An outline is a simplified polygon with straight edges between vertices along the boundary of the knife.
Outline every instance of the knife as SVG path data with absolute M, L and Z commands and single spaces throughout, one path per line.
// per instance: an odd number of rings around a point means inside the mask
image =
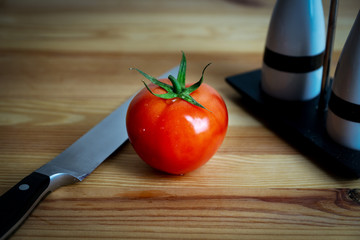
M 62 186 L 81 181 L 86 177 L 110 155 L 128 139 L 126 128 L 126 115 L 128 107 L 135 94 L 103 120 L 85 134 L 64 151 L 52 160 L 30 174 L 10 189 L 0 197 L 0 240 L 6 239 L 14 232 L 29 215 L 36 205 L 51 192 Z M 170 75 L 177 76 L 179 68 L 179 65 L 158 78 L 166 78 Z

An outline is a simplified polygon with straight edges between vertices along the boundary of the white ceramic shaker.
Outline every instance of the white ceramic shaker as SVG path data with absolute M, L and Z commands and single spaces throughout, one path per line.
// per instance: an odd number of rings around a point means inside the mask
M 262 69 L 262 74 L 261 87 L 268 95 L 282 100 L 297 101 L 303 101 L 312 99 L 320 94 L 321 87 L 323 56 L 325 48 L 325 28 L 323 8 L 321 0 L 277 0 L 276 4 L 273 11 L 267 36 Z
M 327 130 L 329 134 L 334 140 L 342 145 L 355 150 L 360 150 L 360 10 L 343 48 L 340 58 L 335 71 L 334 81 L 332 86 L 332 90 L 329 103 L 327 117 Z

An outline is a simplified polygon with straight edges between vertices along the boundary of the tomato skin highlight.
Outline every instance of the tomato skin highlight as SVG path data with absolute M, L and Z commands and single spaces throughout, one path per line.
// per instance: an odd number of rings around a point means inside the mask
M 153 95 L 145 88 L 140 91 L 135 97 L 130 104 L 127 113 L 126 122 L 129 139 L 137 154 L 149 165 L 158 170 L 177 175 L 187 173 L 198 168 L 207 162 L 216 152 L 222 143 L 226 134 L 228 123 L 228 113 L 225 103 L 217 91 L 207 84 L 203 83 L 200 87 L 191 94 L 194 99 L 203 105 L 206 109 L 201 108 L 183 100 L 178 98 L 170 99 L 162 99 Z M 149 88 L 155 93 L 160 94 L 166 93 L 163 89 L 154 84 L 149 84 Z M 164 79 L 160 81 L 168 83 L 168 80 Z

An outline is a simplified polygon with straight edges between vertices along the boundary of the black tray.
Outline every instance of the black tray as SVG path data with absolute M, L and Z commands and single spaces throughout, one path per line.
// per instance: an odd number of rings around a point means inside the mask
M 325 126 L 326 111 L 319 111 L 318 108 L 319 97 L 308 101 L 281 101 L 269 96 L 262 91 L 260 86 L 261 76 L 261 70 L 259 69 L 234 76 L 227 77 L 226 81 L 241 94 L 242 98 L 241 102 L 243 107 L 261 121 L 276 133 L 321 167 L 331 172 L 349 178 L 360 178 L 360 151 L 353 150 L 342 146 L 333 141 L 328 135 Z

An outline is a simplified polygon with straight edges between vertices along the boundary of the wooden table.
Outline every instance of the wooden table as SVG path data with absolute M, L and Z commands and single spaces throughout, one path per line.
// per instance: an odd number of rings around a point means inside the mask
M 229 127 L 225 141 L 215 156 L 204 167 L 183 176 L 170 176 L 153 170 L 140 160 L 129 143 L 115 152 L 104 163 L 82 182 L 58 189 L 43 201 L 11 239 L 255 239 L 360 239 L 360 180 L 340 175 L 299 152 L 242 108 L 240 95 L 225 82 L 225 77 L 259 68 L 261 64 L 266 35 L 274 1 L 202 0 L 163 1 L 159 0 L 105 1 L 40 0 L 36 1 L 0 1 L 0 195 L 24 177 L 57 155 L 111 112 L 142 86 L 140 74 L 127 68 L 136 66 L 156 77 L 179 63 L 182 49 L 188 55 L 188 81 L 197 81 L 203 67 L 209 62 L 213 63 L 206 73 L 205 81 L 217 89 L 226 101 L 229 113 Z M 360 1 L 340 1 L 333 62 L 331 71 L 332 75 L 340 52 L 360 6 Z M 328 0 L 323 3 L 326 17 L 329 7 Z

